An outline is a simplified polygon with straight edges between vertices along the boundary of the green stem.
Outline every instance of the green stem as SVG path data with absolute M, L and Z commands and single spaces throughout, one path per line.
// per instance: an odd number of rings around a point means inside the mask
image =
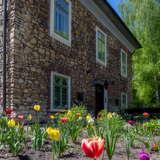
M 52 160 L 57 160 L 57 157 L 56 152 L 54 146 L 55 146 L 55 142 L 53 140 L 52 145 Z

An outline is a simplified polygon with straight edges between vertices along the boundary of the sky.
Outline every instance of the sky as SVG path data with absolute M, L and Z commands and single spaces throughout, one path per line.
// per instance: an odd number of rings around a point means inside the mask
M 119 4 L 121 0 L 108 0 L 108 1 L 117 13 L 120 15 L 120 13 L 118 7 Z

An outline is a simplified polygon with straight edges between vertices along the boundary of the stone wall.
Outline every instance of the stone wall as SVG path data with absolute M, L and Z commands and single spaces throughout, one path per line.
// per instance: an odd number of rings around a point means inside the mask
M 109 80 L 114 82 L 109 88 L 109 101 L 111 106 L 115 107 L 115 100 L 120 98 L 121 92 L 128 92 L 129 103 L 131 99 L 131 86 L 130 82 L 131 78 L 131 55 L 125 46 L 123 46 L 120 41 L 115 38 L 93 15 L 93 14 L 86 9 L 78 0 L 72 0 L 72 43 L 71 48 L 52 38 L 49 34 L 49 0 L 14 0 L 14 19 L 14 27 L 11 20 L 9 26 L 10 39 L 14 37 L 11 45 L 12 49 L 10 52 L 10 58 L 8 63 L 10 64 L 10 82 L 11 88 L 8 88 L 8 104 L 18 110 L 25 111 L 30 109 L 34 103 L 38 103 L 42 105 L 44 110 L 49 109 L 50 107 L 50 75 L 51 71 L 55 71 L 67 75 L 71 77 L 71 94 L 72 102 L 76 101 L 77 92 L 84 92 L 84 103 L 93 108 L 95 105 L 95 88 L 92 82 L 96 79 L 105 80 Z M 108 59 L 106 68 L 96 63 L 96 26 L 102 29 L 107 34 L 108 42 Z M 128 54 L 128 67 L 129 75 L 127 79 L 120 76 L 120 50 L 122 47 Z
M 2 102 L 3 90 L 3 80 L 2 82 L 3 78 L 3 8 L 2 1 L 0 1 L 0 113 L 1 113 L 3 109 L 2 104 L 3 100 Z

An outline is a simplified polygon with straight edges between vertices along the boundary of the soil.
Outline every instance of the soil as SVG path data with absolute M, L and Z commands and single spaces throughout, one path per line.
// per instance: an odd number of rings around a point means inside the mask
M 22 154 L 20 155 L 16 157 L 15 157 L 6 149 L 1 149 L 0 152 L 0 160 L 52 160 L 51 155 L 51 148 L 49 142 L 46 141 L 43 148 L 39 151 L 35 151 L 31 148 L 31 144 L 29 143 Z M 78 142 L 75 144 L 71 143 L 70 149 L 66 151 L 58 160 L 90 160 L 86 157 L 85 157 L 81 150 L 80 146 L 80 142 Z M 117 144 L 116 149 L 115 156 L 114 154 L 113 160 L 127 160 L 124 143 L 122 141 Z M 132 147 L 130 160 L 139 160 L 138 158 L 138 154 L 144 146 L 140 145 L 142 144 L 137 144 L 133 147 Z M 160 160 L 160 153 L 156 152 L 154 152 L 150 153 L 151 156 L 151 160 Z M 103 160 L 108 160 L 107 156 L 105 155 Z

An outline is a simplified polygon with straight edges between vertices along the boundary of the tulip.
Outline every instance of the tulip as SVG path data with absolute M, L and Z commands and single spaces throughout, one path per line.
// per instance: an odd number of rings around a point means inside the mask
M 46 131 L 50 139 L 55 141 L 59 141 L 60 139 L 60 133 L 59 129 L 55 129 L 50 127 L 49 128 L 48 127 Z
M 18 119 L 21 120 L 25 119 L 24 118 L 24 115 L 20 114 L 22 115 L 18 115 Z
M 107 118 L 110 119 L 113 117 L 112 113 L 109 112 L 107 115 Z
M 95 138 L 83 139 L 82 142 L 81 147 L 83 151 L 87 157 L 95 159 L 100 157 L 104 150 L 104 146 L 105 142 L 104 139 L 99 138 L 97 137 L 93 137 Z
M 68 122 L 68 118 L 64 117 L 60 119 L 61 123 L 64 124 Z
M 8 116 L 12 119 L 16 118 L 16 114 L 17 116 L 16 112 L 12 111 L 10 115 Z
M 154 143 L 151 150 L 157 152 L 159 149 L 158 145 L 155 143 Z
M 149 154 L 143 151 L 142 150 L 139 154 L 139 160 L 150 160 L 150 158 Z
M 40 111 L 41 107 L 40 105 L 34 105 L 34 107 L 33 107 L 35 111 L 38 111 L 36 112 Z
M 81 113 L 76 113 L 76 116 L 79 118 L 81 115 Z
M 68 109 L 67 116 L 71 116 L 72 114 L 73 113 L 69 110 Z
M 151 115 L 149 113 L 145 112 L 144 111 L 143 115 L 146 119 L 147 118 Z
M 14 119 L 10 119 L 12 120 L 9 120 L 7 124 L 9 128 L 10 127 L 14 127 L 16 124 L 16 123 Z
M 93 124 L 94 123 L 94 119 L 92 118 L 90 114 L 89 113 L 86 117 L 87 124 L 88 123 Z
M 6 115 L 10 115 L 13 111 L 13 109 L 9 107 L 7 107 L 4 112 L 5 112 Z
M 136 123 L 136 122 L 132 120 L 128 120 L 128 124 L 133 125 Z
M 54 118 L 55 120 L 55 116 L 54 115 L 50 115 L 49 118 L 53 120 Z
M 27 118 L 28 121 L 31 121 L 32 119 L 32 115 L 30 113 Z

